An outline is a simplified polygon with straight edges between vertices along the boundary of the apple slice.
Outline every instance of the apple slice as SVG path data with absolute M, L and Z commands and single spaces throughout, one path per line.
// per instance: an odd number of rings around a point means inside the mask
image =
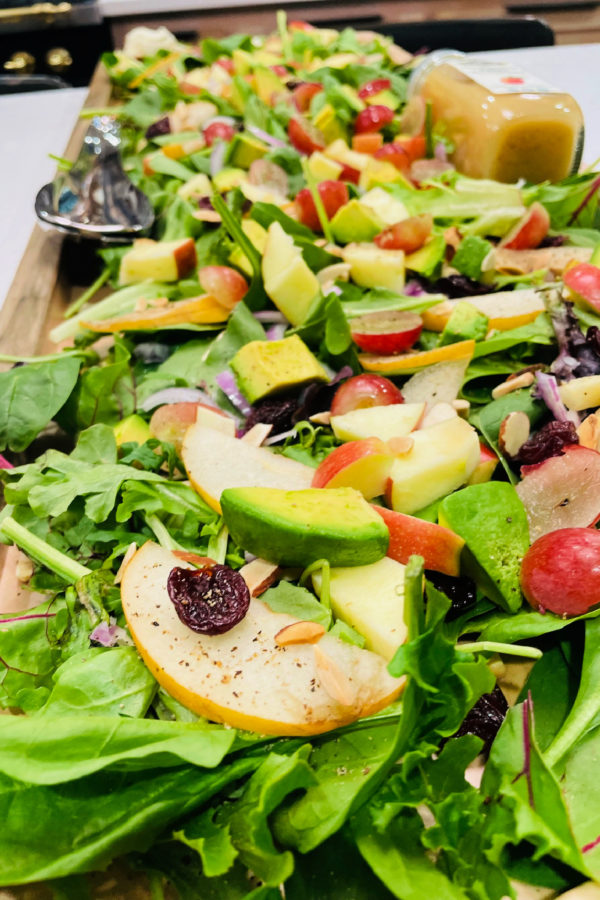
M 331 404 L 331 416 L 338 416 L 343 415 L 353 410 L 364 409 L 371 407 L 403 404 L 403 395 L 393 382 L 384 377 L 370 374 L 361 374 L 350 378 L 337 389 Z
M 404 566 L 388 556 L 372 564 L 347 568 L 334 567 L 330 571 L 330 591 L 331 607 L 335 615 L 363 635 L 366 648 L 390 660 L 407 636 L 407 627 L 404 620 Z M 320 597 L 322 586 L 322 573 L 316 573 L 312 577 L 315 589 Z
M 186 430 L 195 422 L 200 422 L 203 426 L 224 431 L 234 436 L 235 432 L 235 423 L 233 419 L 222 412 L 197 402 L 178 402 L 163 405 L 157 408 L 153 413 L 149 423 L 150 434 L 159 440 L 172 443 L 180 453 Z
M 342 257 L 345 262 L 350 265 L 350 274 L 353 281 L 360 286 L 387 288 L 393 291 L 401 292 L 404 286 L 405 264 L 405 258 L 404 251 L 396 249 L 382 249 L 371 243 L 349 243 L 342 251 Z
M 190 630 L 179 618 L 166 590 L 168 576 L 174 567 L 190 568 L 187 564 L 154 543 L 148 542 L 132 558 L 125 570 L 122 586 L 123 609 L 136 647 L 155 678 L 176 700 L 199 715 L 236 727 L 264 734 L 285 735 L 307 735 L 321 733 L 375 713 L 390 703 L 400 692 L 403 683 L 387 674 L 385 658 L 326 634 L 314 645 L 309 643 L 280 646 L 275 636 L 298 621 L 293 616 L 274 612 L 258 599 L 251 598 L 247 615 L 230 630 L 220 635 L 203 635 Z M 336 692 L 327 675 L 333 672 L 347 689 L 343 704 L 331 695 Z
M 195 244 L 193 238 L 184 238 L 179 240 L 158 242 L 148 239 L 135 240 L 132 249 L 125 254 L 121 261 L 119 276 L 119 284 L 126 285 L 139 282 L 149 279 L 162 282 L 170 282 L 179 280 L 192 272 L 196 266 L 197 260 Z
M 490 480 L 499 462 L 498 458 L 494 452 L 480 442 L 480 458 L 476 468 L 471 475 L 467 483 L 468 485 L 484 483 Z
M 391 449 L 382 441 L 377 438 L 368 438 L 363 440 L 348 442 L 337 448 L 322 461 L 314 473 L 312 487 L 319 488 L 353 487 L 361 492 L 366 500 L 383 494 L 395 457 Z
M 423 323 L 421 317 L 415 313 L 398 311 L 380 311 L 363 315 L 351 320 L 350 325 L 352 339 L 358 345 L 361 350 L 372 353 L 387 354 L 399 353 L 410 349 L 419 337 L 423 327 Z
M 224 307 L 229 311 L 242 300 L 248 290 L 248 284 L 242 275 L 230 267 L 211 265 L 200 269 L 198 273 L 198 280 L 203 290 L 213 297 Z
M 262 447 L 257 447 L 219 431 L 193 424 L 187 429 L 183 442 L 181 456 L 192 485 L 209 505 L 220 513 L 220 496 L 225 489 L 239 487 L 266 487 L 299 490 L 311 487 L 314 469 Z
M 523 216 L 505 236 L 500 243 L 500 246 L 516 250 L 525 250 L 537 248 L 546 236 L 550 227 L 550 217 L 544 206 L 536 200 L 526 211 Z
M 295 245 L 291 236 L 286 233 L 278 222 L 272 222 L 268 230 L 262 262 L 262 272 L 266 294 L 293 325 L 299 325 L 304 320 L 313 301 L 321 291 L 319 281 L 303 259 L 301 250 Z
M 532 541 L 550 532 L 564 528 L 587 527 L 596 523 L 600 517 L 600 452 L 575 444 L 564 448 L 563 455 L 549 458 L 538 464 L 522 467 L 521 472 L 524 477 L 516 489 L 526 509 Z
M 458 416 L 431 427 L 415 431 L 411 435 L 413 446 L 409 452 L 397 458 L 391 470 L 389 482 L 386 491 L 386 501 L 395 511 L 411 514 L 465 484 L 478 464 L 480 456 L 480 444 L 475 429 Z
M 418 555 L 423 557 L 426 568 L 452 576 L 458 576 L 460 572 L 460 557 L 465 541 L 451 530 L 440 525 L 382 507 L 373 506 L 374 510 L 382 517 L 390 532 L 390 539 L 387 556 L 400 563 L 407 564 L 411 555 Z
M 423 415 L 425 407 L 424 403 L 396 404 L 385 406 L 377 406 L 355 409 L 343 415 L 331 417 L 330 423 L 336 437 L 342 441 L 355 441 L 372 437 L 385 441 L 410 434 L 418 425 Z

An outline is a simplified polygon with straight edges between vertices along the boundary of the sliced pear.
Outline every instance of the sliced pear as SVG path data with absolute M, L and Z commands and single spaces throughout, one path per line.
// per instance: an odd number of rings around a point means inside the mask
M 411 433 L 418 425 L 423 415 L 425 408 L 425 403 L 401 403 L 384 406 L 377 406 L 356 409 L 342 415 L 331 417 L 330 423 L 336 437 L 342 441 L 351 441 L 374 437 L 387 441 L 392 438 L 405 436 Z
M 405 566 L 389 557 L 384 557 L 373 564 L 348 568 L 332 568 L 330 572 L 330 590 L 331 606 L 334 614 L 360 633 L 366 640 L 365 647 L 390 660 L 407 636 L 407 628 L 404 619 L 404 578 Z M 316 572 L 313 576 L 313 583 L 319 596 L 322 588 L 322 575 Z
M 315 644 L 310 643 L 281 646 L 275 636 L 298 620 L 290 615 L 275 613 L 259 600 L 252 598 L 245 618 L 225 634 L 209 636 L 195 633 L 181 622 L 166 590 L 168 576 L 173 567 L 188 565 L 153 542 L 147 542 L 134 556 L 126 568 L 122 585 L 123 609 L 135 644 L 146 664 L 158 681 L 174 698 L 193 711 L 215 721 L 265 734 L 295 736 L 321 733 L 374 713 L 389 704 L 400 692 L 403 683 L 387 674 L 385 658 L 326 634 Z M 340 683 L 344 692 L 333 688 Z
M 249 487 L 263 487 L 299 490 L 311 487 L 314 469 L 262 447 L 258 447 L 214 429 L 195 424 L 188 429 L 184 437 L 181 456 L 191 482 L 195 489 L 214 510 L 221 513 L 220 500 L 221 494 L 226 488 Z

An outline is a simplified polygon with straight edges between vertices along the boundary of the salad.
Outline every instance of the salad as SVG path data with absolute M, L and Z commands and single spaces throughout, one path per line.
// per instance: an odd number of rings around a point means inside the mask
M 154 898 L 369 898 L 462 900 L 597 895 L 600 878 L 600 797 L 595 767 L 600 749 L 600 533 L 600 259 L 599 174 L 588 169 L 559 183 L 513 185 L 468 179 L 451 166 L 452 146 L 425 104 L 406 103 L 406 83 L 416 60 L 376 33 L 318 29 L 278 17 L 278 32 L 265 38 L 238 35 L 185 47 L 170 35 L 137 30 L 104 62 L 114 85 L 115 106 L 83 115 L 111 114 L 122 124 L 124 168 L 153 204 L 157 219 L 151 237 L 100 251 L 90 286 L 51 333 L 57 352 L 31 359 L 1 358 L 14 366 L 0 373 L 0 457 L 5 506 L 0 514 L 0 538 L 5 545 L 0 623 L 0 722 L 0 885 L 57 897 L 124 896 L 143 887 Z

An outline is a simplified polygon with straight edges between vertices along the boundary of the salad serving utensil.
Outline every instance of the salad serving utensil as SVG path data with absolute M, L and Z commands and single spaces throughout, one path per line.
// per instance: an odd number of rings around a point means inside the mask
M 123 169 L 120 153 L 120 125 L 112 116 L 96 116 L 92 120 L 86 134 L 77 160 L 68 171 L 59 173 L 55 179 L 41 188 L 36 197 L 35 204 L 36 215 L 42 223 L 73 236 L 99 240 L 105 243 L 117 243 L 127 241 L 146 232 L 154 221 L 153 209 L 146 195 L 133 184 Z

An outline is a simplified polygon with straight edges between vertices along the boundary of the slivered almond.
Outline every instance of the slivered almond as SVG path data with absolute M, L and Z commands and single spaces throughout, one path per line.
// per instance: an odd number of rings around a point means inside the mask
M 269 435 L 274 425 L 258 422 L 247 432 L 243 436 L 241 440 L 255 447 L 260 447 L 264 441 Z
M 414 441 L 412 437 L 408 436 L 403 436 L 399 437 L 394 437 L 387 441 L 388 446 L 394 455 L 404 455 L 410 452 L 414 445 Z
M 460 416 L 466 419 L 470 410 L 470 402 L 465 399 L 457 399 L 452 402 L 452 406 L 458 414 Z
M 355 701 L 356 691 L 349 678 L 329 656 L 317 645 L 313 648 L 316 671 L 322 686 L 327 693 L 342 706 L 351 707 Z
M 260 558 L 256 558 L 242 567 L 239 572 L 246 583 L 252 597 L 258 597 L 279 578 L 279 566 Z
M 159 297 L 149 301 L 149 306 L 153 308 L 164 308 L 168 306 L 170 301 L 167 297 Z
M 144 298 L 138 298 L 135 303 L 134 308 L 134 312 L 141 312 L 145 311 L 148 307 L 148 301 Z
M 498 444 L 500 449 L 504 455 L 510 458 L 516 457 L 520 449 L 529 437 L 530 431 L 530 422 L 528 416 L 522 411 L 513 411 L 507 415 L 500 425 L 498 440 Z
M 192 215 L 197 220 L 206 222 L 211 223 L 218 223 L 222 220 L 220 216 L 215 210 L 209 209 L 201 209 L 193 212 Z
M 275 642 L 278 646 L 285 646 L 297 644 L 314 643 L 320 639 L 325 632 L 324 626 L 318 623 L 302 620 L 286 626 L 277 633 L 274 638 Z
M 329 425 L 331 418 L 331 411 L 325 411 L 313 415 L 309 417 L 309 421 L 321 425 Z
M 577 429 L 580 445 L 590 449 L 596 450 L 600 450 L 600 416 L 597 414 L 591 414 L 584 419 Z
M 505 381 L 495 387 L 492 392 L 493 399 L 497 399 L 519 389 L 531 386 L 535 380 L 533 372 L 527 371 L 514 377 L 510 377 Z
M 115 576 L 114 583 L 119 584 L 121 583 L 124 572 L 127 565 L 135 553 L 137 549 L 137 545 L 134 540 L 128 547 L 124 555 L 120 566 Z

